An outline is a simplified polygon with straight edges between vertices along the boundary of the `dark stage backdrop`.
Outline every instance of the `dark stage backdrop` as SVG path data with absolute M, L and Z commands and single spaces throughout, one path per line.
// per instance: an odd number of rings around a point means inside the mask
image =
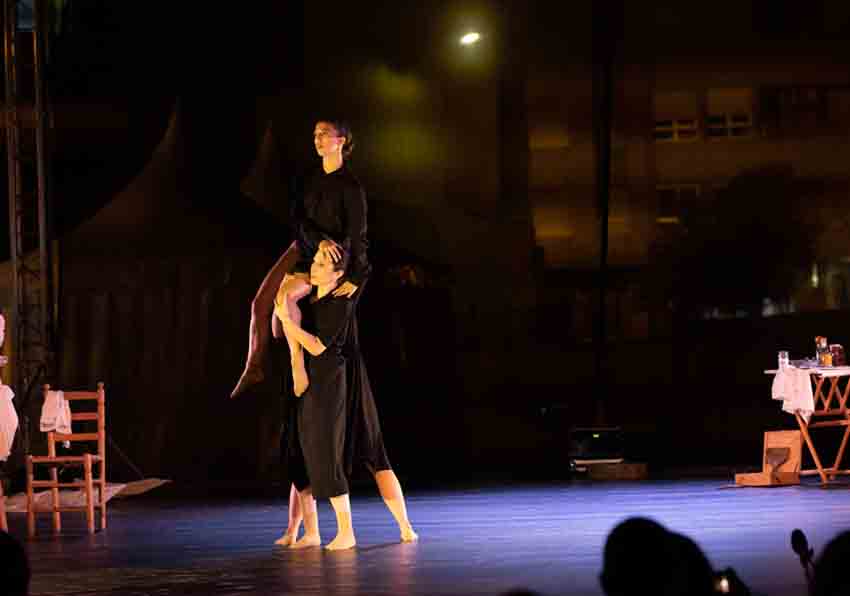
M 403 0 L 391 3 L 283 2 L 268 0 L 245 7 L 75 1 L 53 46 L 55 119 L 53 204 L 61 266 L 61 363 L 54 385 L 107 386 L 111 436 L 146 475 L 170 477 L 192 486 L 268 485 L 281 474 L 276 458 L 284 352 L 261 390 L 234 403 L 227 400 L 246 355 L 250 302 L 265 272 L 288 243 L 286 188 L 293 174 L 317 163 L 310 136 L 316 118 L 343 116 L 352 124 L 358 143 L 351 165 L 369 193 L 371 249 L 376 268 L 360 306 L 364 348 L 392 460 L 403 478 L 427 484 L 453 479 L 568 476 L 568 428 L 593 424 L 600 389 L 594 341 L 600 220 L 594 190 L 591 9 L 605 3 Z M 755 283 L 745 267 L 730 279 L 726 265 L 750 254 L 751 273 L 784 251 L 798 224 L 790 216 L 764 226 L 759 206 L 775 204 L 777 184 L 799 205 L 832 204 L 819 221 L 833 232 L 819 236 L 824 252 L 846 265 L 846 134 L 771 132 L 770 113 L 755 115 L 768 129 L 744 140 L 655 143 L 655 113 L 667 95 L 687 91 L 698 105 L 716 87 L 789 87 L 798 76 L 812 86 L 829 83 L 846 98 L 846 70 L 834 57 L 848 55 L 801 37 L 796 45 L 754 38 L 762 13 L 732 0 L 746 18 L 734 24 L 735 44 L 718 49 L 713 28 L 691 41 L 697 8 L 674 2 L 628 9 L 616 77 L 607 313 L 605 422 L 628 430 L 629 456 L 663 466 L 759 465 L 762 431 L 792 423 L 769 398 L 769 380 L 762 374 L 782 347 L 807 356 L 814 334 L 847 345 L 846 295 L 839 310 L 760 318 L 758 308 L 739 320 L 700 320 L 700 310 L 676 299 L 718 288 L 717 299 L 738 298 Z M 699 258 L 676 277 L 684 226 L 658 222 L 665 186 L 701 187 L 713 214 L 737 217 L 746 199 L 752 226 L 740 234 L 735 217 L 695 227 L 689 244 Z M 746 168 L 780 159 L 807 176 L 833 179 L 831 193 L 808 201 L 821 182 L 799 189 L 766 170 L 747 183 Z M 479 47 L 460 48 L 457 35 L 473 25 L 486 33 Z M 113 452 L 114 478 L 132 479 L 130 468 Z M 776 229 L 769 251 L 755 230 Z M 673 260 L 660 259 L 656 245 L 671 248 Z M 715 187 L 732 188 L 714 198 Z

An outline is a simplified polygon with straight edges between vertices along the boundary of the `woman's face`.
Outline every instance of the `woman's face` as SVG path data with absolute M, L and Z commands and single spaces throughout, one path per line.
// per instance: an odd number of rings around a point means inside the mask
M 343 272 L 334 270 L 334 265 L 323 251 L 318 251 L 311 265 L 310 276 L 310 281 L 312 285 L 320 286 L 334 283 L 342 276 Z
M 323 158 L 329 155 L 332 155 L 340 151 L 346 140 L 344 136 L 340 136 L 337 130 L 332 124 L 320 121 L 315 125 L 314 132 L 314 144 L 318 154 Z

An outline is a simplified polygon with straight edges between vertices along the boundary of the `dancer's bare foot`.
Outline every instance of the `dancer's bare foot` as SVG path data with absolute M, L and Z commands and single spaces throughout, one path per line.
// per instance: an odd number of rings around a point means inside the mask
M 293 365 L 292 371 L 293 369 L 294 393 L 297 398 L 298 397 L 302 396 L 306 391 L 309 386 L 309 378 L 303 364 L 299 365 L 301 366 Z
M 320 546 L 321 542 L 321 537 L 317 534 L 305 534 L 302 538 L 298 539 L 289 548 L 296 549 L 300 549 Z
M 353 531 L 349 529 L 349 531 L 340 532 L 330 543 L 325 546 L 325 550 L 344 550 L 352 548 L 356 545 L 356 540 Z
M 264 373 L 259 367 L 253 366 L 248 366 L 243 372 L 235 388 L 229 397 L 232 399 L 237 397 L 256 384 L 261 383 L 264 379 Z
M 275 541 L 276 545 L 287 547 L 293 545 L 297 540 L 297 530 L 287 530 L 282 536 Z
M 410 524 L 406 524 L 408 525 L 401 527 L 401 542 L 413 542 L 418 541 L 419 537 Z

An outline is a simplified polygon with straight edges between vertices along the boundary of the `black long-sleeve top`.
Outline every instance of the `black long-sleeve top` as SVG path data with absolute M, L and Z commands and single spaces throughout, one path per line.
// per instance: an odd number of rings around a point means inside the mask
M 328 175 L 320 168 L 306 178 L 302 192 L 297 191 L 293 201 L 294 235 L 303 261 L 312 261 L 321 240 L 330 239 L 349 250 L 350 259 L 345 278 L 360 287 L 371 273 L 371 266 L 368 260 L 367 217 L 367 207 L 365 191 L 360 183 L 347 167 L 343 166 Z

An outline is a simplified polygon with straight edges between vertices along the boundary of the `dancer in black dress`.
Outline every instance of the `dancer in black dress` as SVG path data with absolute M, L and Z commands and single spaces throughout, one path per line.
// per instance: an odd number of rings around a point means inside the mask
M 338 534 L 325 548 L 336 550 L 351 548 L 356 544 L 351 518 L 348 478 L 356 465 L 365 465 L 374 476 L 382 497 L 399 526 L 402 541 L 413 541 L 418 538 L 409 521 L 402 489 L 386 454 L 375 404 L 359 345 L 356 315 L 357 299 L 335 296 L 333 291 L 340 285 L 348 255 L 341 249 L 342 258 L 335 263 L 321 251 L 317 253 L 311 266 L 310 281 L 317 289 L 311 301 L 311 333 L 306 331 L 289 316 L 285 303 L 277 305 L 275 312 L 282 322 L 287 335 L 293 338 L 310 354 L 308 365 L 311 382 L 305 394 L 297 403 L 291 445 L 297 454 L 290 461 L 303 461 L 303 466 L 296 464 L 291 471 L 304 514 L 305 535 L 292 546 L 297 547 L 319 545 L 318 525 L 315 513 L 315 498 L 329 498 L 337 518 Z

